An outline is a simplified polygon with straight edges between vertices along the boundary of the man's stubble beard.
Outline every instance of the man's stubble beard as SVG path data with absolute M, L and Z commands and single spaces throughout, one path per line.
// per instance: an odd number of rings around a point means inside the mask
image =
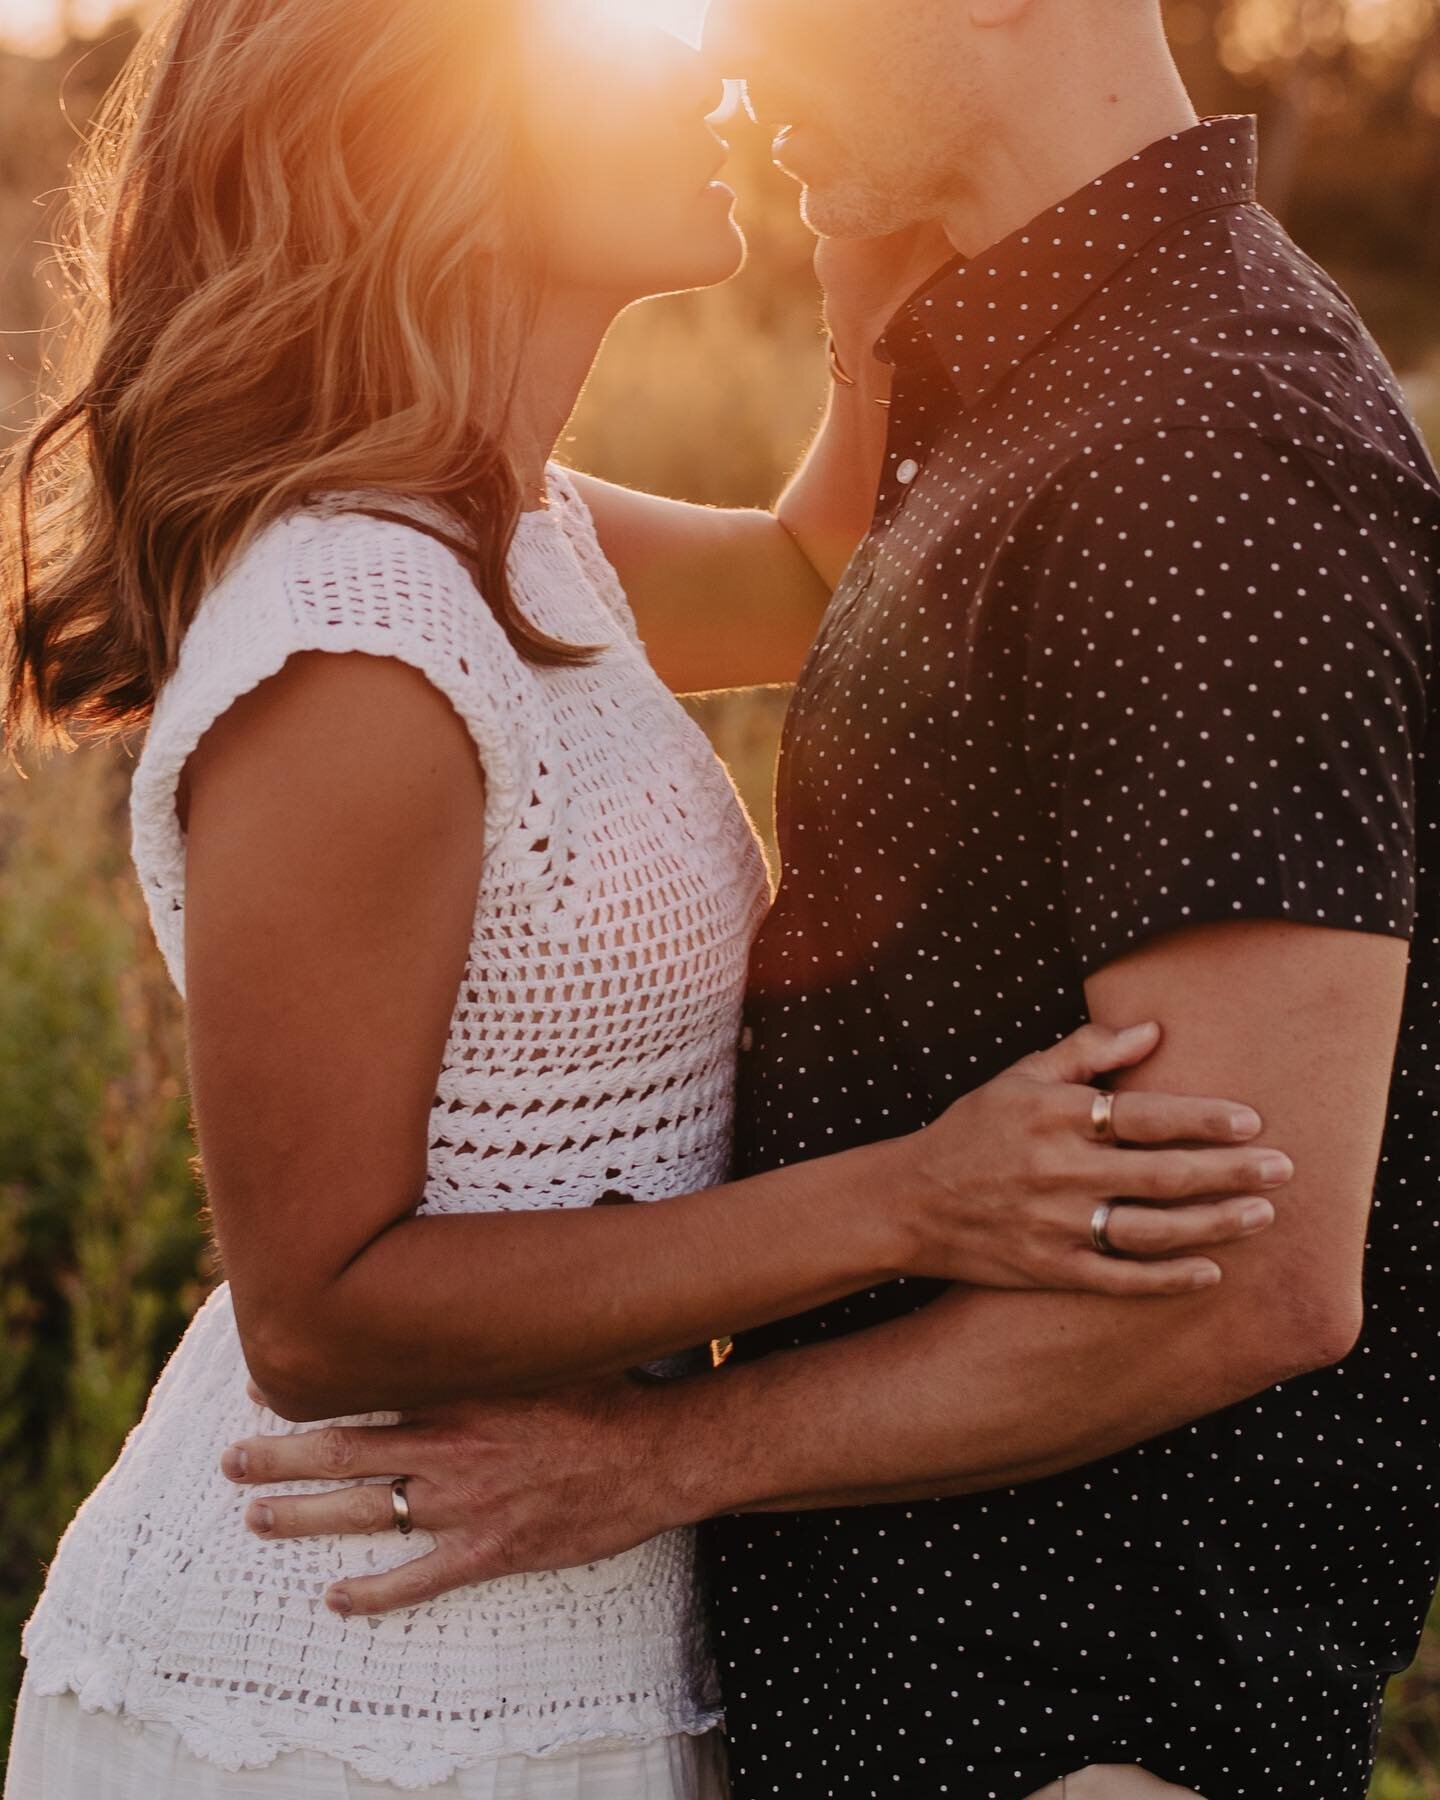
M 818 236 L 838 238 L 881 237 L 944 215 L 954 184 L 950 169 L 889 170 L 869 176 L 846 170 L 830 179 L 806 183 L 801 194 L 801 209 L 805 222 Z
M 865 64 L 835 62 L 827 72 L 832 96 L 844 102 L 816 121 L 825 135 L 826 160 L 805 187 L 800 205 L 808 226 L 824 237 L 879 237 L 944 216 L 965 184 L 986 95 L 958 69 L 963 48 L 954 21 L 955 0 L 910 0 L 894 11 L 882 1 L 877 18 L 874 0 L 863 0 L 851 24 L 852 41 L 868 45 Z

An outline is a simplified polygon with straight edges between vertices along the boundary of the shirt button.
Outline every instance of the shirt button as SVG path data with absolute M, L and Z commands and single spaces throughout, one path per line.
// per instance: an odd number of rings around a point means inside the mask
M 920 464 L 913 459 L 906 459 L 900 463 L 896 471 L 896 479 L 903 485 L 907 486 L 914 482 L 920 471 Z
M 739 1047 L 742 1053 L 749 1053 L 754 1048 L 754 1032 L 752 1027 L 747 1025 L 742 1030 L 739 1041 Z

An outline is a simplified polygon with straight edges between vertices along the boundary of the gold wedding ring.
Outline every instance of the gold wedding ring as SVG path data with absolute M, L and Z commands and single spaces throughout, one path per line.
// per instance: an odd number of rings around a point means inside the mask
M 1113 1113 L 1118 1095 L 1111 1091 L 1101 1090 L 1095 1093 L 1090 1114 L 1091 1133 L 1096 1140 L 1113 1143 L 1117 1141 L 1113 1123 Z
M 403 1535 L 408 1535 L 414 1530 L 406 1488 L 405 1478 L 398 1478 L 391 1483 L 392 1506 L 394 1517 L 394 1526 Z

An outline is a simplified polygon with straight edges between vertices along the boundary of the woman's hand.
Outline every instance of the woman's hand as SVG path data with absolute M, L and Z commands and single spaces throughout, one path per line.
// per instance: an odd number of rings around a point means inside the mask
M 1295 1168 L 1282 1152 L 1253 1145 L 1263 1123 L 1253 1110 L 1236 1102 L 1150 1093 L 1117 1094 L 1111 1121 L 1116 1142 L 1097 1140 L 1091 1122 L 1096 1077 L 1143 1062 L 1157 1047 L 1161 1030 L 1151 1023 L 1118 1033 L 1092 1024 L 1050 1049 L 1033 1054 L 962 1099 L 910 1141 L 918 1180 L 905 1190 L 915 1233 L 911 1272 L 997 1288 L 1077 1289 L 1118 1296 L 1173 1295 L 1212 1285 L 1223 1277 L 1218 1263 L 1198 1253 L 1264 1230 L 1274 1223 L 1275 1209 L 1263 1195 L 1289 1183 Z M 1098 1206 L 1122 1198 L 1147 1204 L 1117 1204 L 1107 1227 L 1114 1257 L 1095 1250 L 1090 1230 Z
M 905 302 L 957 254 L 939 224 L 931 220 L 879 238 L 822 238 L 816 247 L 815 270 L 825 294 L 826 321 L 846 370 L 859 381 L 870 375 L 874 346 Z

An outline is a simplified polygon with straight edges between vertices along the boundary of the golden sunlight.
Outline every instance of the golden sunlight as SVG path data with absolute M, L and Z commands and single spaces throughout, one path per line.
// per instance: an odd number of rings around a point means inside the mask
M 0 42 L 36 52 L 52 51 L 67 37 L 97 31 L 119 12 L 129 10 L 117 0 L 0 0 Z M 698 44 L 709 0 L 571 0 L 578 12 L 628 25 L 648 25 L 662 28 L 692 44 Z M 154 0 L 140 0 L 133 10 L 147 11 Z
M 659 27 L 693 44 L 699 41 L 709 0 L 583 0 L 579 10 L 619 24 L 631 26 L 639 25 Z

